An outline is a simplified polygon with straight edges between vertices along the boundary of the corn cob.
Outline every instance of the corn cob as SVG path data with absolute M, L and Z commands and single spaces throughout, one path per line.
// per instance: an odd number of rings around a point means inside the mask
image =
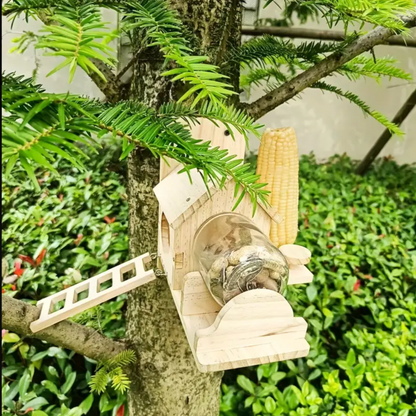
M 277 209 L 284 221 L 279 224 L 273 222 L 271 226 L 270 237 L 271 241 L 278 247 L 285 244 L 293 244 L 296 239 L 298 228 L 298 204 L 299 192 L 298 177 L 299 163 L 297 141 L 295 132 L 293 128 L 288 127 L 274 130 L 267 128 L 262 137 L 258 155 L 257 168 L 257 173 L 260 177 L 259 181 L 268 184 L 266 189 L 270 191 L 269 200 L 271 206 Z

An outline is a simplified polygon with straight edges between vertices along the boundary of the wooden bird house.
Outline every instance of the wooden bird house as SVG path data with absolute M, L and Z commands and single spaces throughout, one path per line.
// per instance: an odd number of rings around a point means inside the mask
M 234 212 L 234 183 L 231 179 L 222 190 L 212 186 L 209 190 L 197 171 L 190 171 L 191 181 L 187 175 L 177 173 L 181 168 L 172 160 L 169 166 L 162 163 L 159 184 L 153 189 L 160 204 L 158 235 L 158 251 L 174 301 L 198 368 L 202 371 L 217 371 L 302 357 L 308 354 L 309 346 L 305 339 L 307 324 L 303 318 L 295 317 L 290 305 L 277 287 L 273 290 L 264 284 L 257 286 L 247 286 L 222 303 L 214 297 L 212 287 L 208 288 L 200 272 L 200 264 L 194 255 L 199 237 L 215 239 L 204 226 L 215 218 L 229 218 L 236 216 L 250 225 L 266 243 L 261 249 L 268 247 L 281 257 L 282 264 L 267 258 L 261 261 L 260 256 L 265 253 L 260 250 L 256 261 L 261 264 L 262 269 L 257 276 L 268 268 L 266 262 L 282 268 L 289 285 L 312 282 L 312 275 L 305 266 L 310 261 L 311 252 L 305 248 L 287 243 L 296 238 L 292 223 L 292 232 L 276 232 L 276 225 L 285 219 L 280 217 L 275 209 L 259 205 L 253 218 L 253 208 L 250 198 L 246 195 Z M 39 319 L 31 324 L 32 331 L 37 332 L 107 300 L 154 280 L 155 276 L 152 270 L 146 270 L 145 266 L 150 260 L 149 254 L 144 254 L 114 268 L 39 301 L 41 310 Z M 216 126 L 207 120 L 203 120 L 193 130 L 193 137 L 211 141 L 212 146 L 226 148 L 240 159 L 244 158 L 245 148 L 244 138 L 236 132 L 234 141 L 225 128 Z M 292 209 L 298 204 L 292 201 L 290 205 L 279 201 L 285 216 L 294 219 Z M 269 239 L 270 235 L 283 236 L 287 239 L 277 250 Z M 293 157 L 288 165 L 283 157 L 277 170 L 278 174 L 289 176 L 285 170 L 285 164 L 293 170 Z M 243 276 L 239 265 L 222 268 L 222 272 L 234 269 Z M 286 129 L 280 144 L 271 148 L 276 150 L 287 142 Z M 238 244 L 239 236 L 232 235 L 233 244 Z M 243 260 L 252 267 L 253 257 L 248 257 L 250 261 Z M 236 264 L 230 256 L 226 264 Z M 223 227 L 217 226 L 218 232 L 224 232 Z M 273 175 L 267 173 L 266 178 L 273 179 Z M 265 271 L 270 278 L 274 272 Z M 236 223 L 228 223 L 232 230 Z M 246 250 L 248 246 L 240 248 Z
M 186 174 L 178 174 L 180 168 L 173 163 L 169 168 L 164 163 L 161 169 L 161 182 L 153 189 L 160 204 L 159 225 L 159 254 L 180 317 L 197 365 L 201 371 L 216 371 L 302 357 L 308 354 L 309 346 L 305 339 L 307 325 L 303 318 L 295 318 L 291 307 L 282 294 L 266 289 L 255 289 L 240 294 L 222 306 L 214 300 L 200 273 L 193 246 L 196 233 L 205 222 L 216 215 L 231 212 L 235 203 L 234 192 L 234 183 L 231 179 L 222 190 L 211 186 L 209 192 L 199 172 L 191 171 L 191 182 Z M 216 146 L 229 149 L 229 154 L 236 154 L 238 158 L 244 158 L 245 146 L 244 138 L 236 132 L 234 141 L 227 133 L 225 128 L 214 126 L 209 120 L 202 120 L 193 133 L 194 137 L 209 140 Z M 311 259 L 309 250 L 293 245 L 285 245 L 281 250 L 289 265 L 289 284 L 306 283 L 312 281 L 312 275 L 304 265 Z M 252 204 L 247 194 L 234 212 L 250 219 L 265 236 L 269 236 L 272 224 L 282 221 L 277 212 L 271 208 L 259 206 L 252 218 Z

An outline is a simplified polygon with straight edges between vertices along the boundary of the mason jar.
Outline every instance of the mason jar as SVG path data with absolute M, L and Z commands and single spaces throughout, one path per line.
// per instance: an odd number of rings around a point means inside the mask
M 219 304 L 223 305 L 242 292 L 254 289 L 263 288 L 282 293 L 287 285 L 289 268 L 284 256 L 270 241 L 268 237 L 262 233 L 256 225 L 245 216 L 235 213 L 223 213 L 214 216 L 205 221 L 199 228 L 194 239 L 193 252 L 201 274 L 209 290 L 214 298 Z

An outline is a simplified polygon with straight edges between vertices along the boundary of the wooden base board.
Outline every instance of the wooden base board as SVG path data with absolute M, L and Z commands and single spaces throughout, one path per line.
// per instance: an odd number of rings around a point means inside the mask
M 265 289 L 258 289 L 242 293 L 230 301 L 222 308 L 215 303 L 205 302 L 207 290 L 204 282 L 199 272 L 193 272 L 186 276 L 184 290 L 171 290 L 184 329 L 198 368 L 202 372 L 219 371 L 302 357 L 307 355 L 309 351 L 309 346 L 305 339 L 307 325 L 303 318 L 293 317 L 293 311 L 289 304 L 281 294 Z M 208 310 L 204 310 L 204 305 L 208 305 Z

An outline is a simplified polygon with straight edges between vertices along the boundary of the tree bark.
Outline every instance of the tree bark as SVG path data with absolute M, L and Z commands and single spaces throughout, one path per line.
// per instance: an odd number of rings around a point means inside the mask
M 34 334 L 30 329 L 30 324 L 38 319 L 41 311 L 41 309 L 6 295 L 2 295 L 2 328 L 9 330 L 25 337 L 37 338 L 58 346 L 69 349 L 92 359 L 101 361 L 109 359 L 126 349 L 125 345 L 119 342 L 114 341 L 102 335 L 98 332 L 91 328 L 68 321 L 64 321 L 38 332 Z
M 373 162 L 383 149 L 388 142 L 392 136 L 392 134 L 387 128 L 379 138 L 364 158 L 357 167 L 355 173 L 359 175 L 364 175 L 368 170 Z M 415 89 L 400 109 L 392 121 L 396 125 L 400 126 L 410 113 L 416 106 L 416 91 Z
M 197 369 L 167 283 L 164 277 L 129 293 L 128 298 L 127 325 L 127 335 L 129 347 L 137 351 L 138 361 L 131 370 L 130 375 L 132 382 L 128 397 L 129 415 L 134 416 L 218 416 L 220 400 L 219 396 L 222 373 L 212 373 L 202 374 Z M 196 54 L 208 55 L 212 63 L 219 63 L 230 46 L 236 46 L 240 40 L 241 8 L 239 0 L 176 0 L 171 3 L 178 11 L 182 20 L 194 38 L 189 41 Z M 159 162 L 147 151 L 139 149 L 131 154 L 128 165 L 129 219 L 129 233 L 130 255 L 136 256 L 145 252 L 157 253 L 157 237 L 158 205 L 152 189 L 159 182 Z M 133 66 L 133 74 L 130 95 L 149 105 L 156 107 L 176 96 L 178 92 L 161 75 L 163 58 L 154 51 L 146 55 L 147 61 L 142 59 Z M 228 70 L 232 82 L 238 86 L 238 66 Z
M 242 26 L 242 35 L 257 36 L 269 35 L 278 37 L 297 38 L 328 41 L 344 41 L 346 36 L 345 32 L 329 29 L 309 29 L 301 27 L 288 27 L 266 26 Z M 416 47 L 416 40 L 411 38 L 404 38 L 401 36 L 392 36 L 381 45 L 401 46 L 408 47 Z

